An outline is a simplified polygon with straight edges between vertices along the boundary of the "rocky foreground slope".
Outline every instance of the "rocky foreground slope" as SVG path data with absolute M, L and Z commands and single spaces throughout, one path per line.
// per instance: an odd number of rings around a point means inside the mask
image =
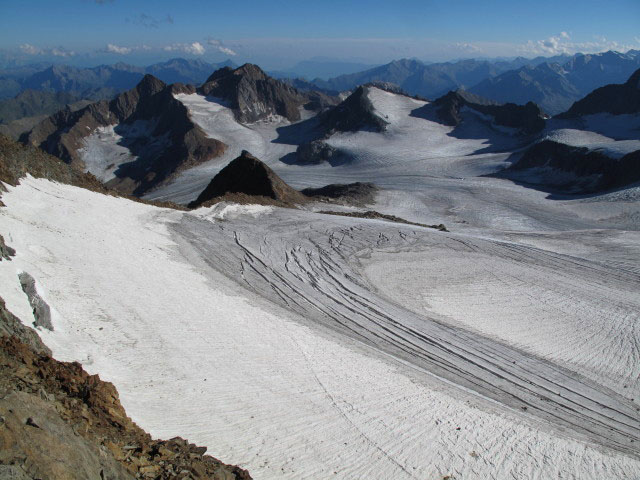
M 70 479 L 195 478 L 223 480 L 252 478 L 240 467 L 226 465 L 205 453 L 206 447 L 198 447 L 178 437 L 166 441 L 153 439 L 126 415 L 113 385 L 87 373 L 79 363 L 66 363 L 55 360 L 36 332 L 7 310 L 4 301 L 0 297 L 0 478 L 29 479 Z M 81 173 L 59 160 L 33 148 L 22 146 L 0 135 L 0 181 L 14 185 L 26 174 L 71 184 L 106 194 L 112 193 L 90 174 Z M 10 261 L 16 252 L 0 237 L 0 261 Z
M 74 479 L 193 478 L 224 480 L 230 479 L 245 480 L 251 478 L 247 471 L 235 466 L 227 465 L 206 454 L 206 448 L 197 446 L 177 437 L 166 441 L 153 439 L 129 418 L 120 403 L 118 393 L 112 384 L 101 380 L 97 375 L 89 375 L 79 363 L 60 362 L 51 357 L 50 352 L 35 333 L 7 310 L 4 301 L 0 299 L 0 419 L 0 477 L 19 479 Z

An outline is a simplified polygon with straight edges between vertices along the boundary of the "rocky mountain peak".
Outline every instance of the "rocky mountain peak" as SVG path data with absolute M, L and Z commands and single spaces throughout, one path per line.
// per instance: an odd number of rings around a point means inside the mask
M 166 84 L 154 76 L 150 74 L 145 74 L 142 79 L 135 88 L 140 95 L 140 96 L 147 97 L 155 94 L 163 90 L 166 86 Z
M 263 119 L 273 115 L 279 115 L 291 121 L 296 121 L 300 119 L 299 107 L 308 102 L 309 98 L 284 82 L 271 78 L 261 69 L 257 66 L 252 64 L 246 64 L 235 69 L 224 67 L 214 72 L 198 90 L 200 94 L 221 98 L 229 102 L 239 122 L 250 123 Z
M 626 84 L 637 89 L 640 89 L 640 68 L 633 73 L 627 81 Z
M 266 197 L 275 201 L 290 204 L 304 202 L 306 197 L 288 185 L 270 168 L 256 157 L 244 150 L 241 155 L 232 161 L 217 174 L 194 202 L 188 205 L 193 208 L 200 206 L 204 203 L 216 198 L 222 197 L 229 194 L 242 194 L 252 196 Z

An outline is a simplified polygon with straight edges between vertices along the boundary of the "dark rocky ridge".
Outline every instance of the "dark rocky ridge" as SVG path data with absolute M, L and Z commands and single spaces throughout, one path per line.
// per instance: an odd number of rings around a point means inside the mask
M 507 178 L 519 179 L 518 173 L 534 172 L 542 170 L 550 171 L 543 181 L 536 181 L 530 178 L 526 180 L 531 183 L 537 183 L 560 191 L 585 194 L 598 192 L 626 186 L 640 181 L 640 150 L 628 154 L 619 159 L 612 159 L 601 152 L 559 143 L 549 140 L 543 140 L 526 150 L 519 160 L 498 175 Z M 570 174 L 569 178 L 563 178 L 558 172 Z
M 182 478 L 229 480 L 247 480 L 251 478 L 248 472 L 236 466 L 227 465 L 206 454 L 206 447 L 198 447 L 178 437 L 166 441 L 153 439 L 126 416 L 114 385 L 84 371 L 79 363 L 68 363 L 55 360 L 34 331 L 24 325 L 6 309 L 4 302 L 0 297 L 0 416 L 2 423 L 0 431 L 0 477 L 22 479 L 83 479 L 92 478 L 108 480 L 143 478 L 166 479 Z
M 23 145 L 3 135 L 0 135 L 0 181 L 15 187 L 19 182 L 20 178 L 24 177 L 27 173 L 37 178 L 45 178 L 50 180 L 72 185 L 103 193 L 107 193 L 108 189 L 92 175 L 73 168 L 58 158 L 48 154 L 36 147 Z
M 381 88 L 371 84 L 360 86 L 343 101 L 337 105 L 319 114 L 315 140 L 299 145 L 296 150 L 296 163 L 301 164 L 317 164 L 327 161 L 331 163 L 339 158 L 339 151 L 322 141 L 334 133 L 364 130 L 369 130 L 381 132 L 386 129 L 388 122 L 377 115 L 368 95 L 371 88 Z M 389 84 L 385 84 L 390 90 L 395 88 Z
M 0 181 L 15 187 L 23 177 L 28 174 L 36 178 L 42 178 L 61 183 L 71 185 L 107 195 L 124 197 L 136 202 L 148 204 L 166 208 L 185 210 L 185 207 L 169 202 L 159 202 L 143 200 L 136 197 L 123 194 L 107 187 L 95 178 L 92 174 L 83 172 L 69 165 L 58 158 L 48 154 L 40 149 L 32 146 L 26 146 L 0 134 Z M 0 184 L 0 197 L 3 189 Z
M 340 156 L 338 150 L 325 142 L 321 140 L 316 140 L 301 145 L 296 148 L 296 155 L 297 163 L 301 165 L 307 165 L 318 164 L 326 161 L 329 162 Z
M 246 64 L 236 69 L 225 67 L 214 72 L 197 91 L 203 95 L 216 97 L 228 101 L 238 121 L 245 123 L 252 123 L 272 115 L 279 115 L 291 121 L 300 121 L 300 113 L 299 108 L 311 101 L 310 96 L 281 81 L 271 78 L 257 66 L 252 64 Z
M 281 203 L 291 205 L 305 202 L 306 198 L 299 192 L 288 185 L 266 165 L 247 151 L 243 151 L 241 155 L 232 161 L 217 174 L 195 200 L 189 204 L 189 208 L 195 208 L 211 202 L 228 194 L 242 194 L 250 196 L 265 197 Z
M 627 81 L 623 84 L 611 84 L 597 89 L 572 105 L 569 110 L 557 116 L 559 118 L 573 118 L 585 115 L 601 113 L 608 113 L 616 115 L 640 113 L 640 69 L 635 71 Z
M 319 211 L 318 213 L 322 214 L 347 217 L 358 218 L 381 220 L 428 228 L 436 229 L 440 231 L 449 232 L 444 224 L 432 225 L 412 222 L 397 216 L 384 214 L 376 211 L 355 212 L 325 211 Z
M 325 137 L 335 132 L 342 132 L 355 131 L 365 129 L 371 129 L 375 131 L 384 131 L 388 123 L 376 114 L 373 105 L 369 99 L 368 94 L 372 86 L 359 86 L 351 95 L 338 105 L 324 113 L 320 121 L 321 128 L 325 131 Z
M 42 327 L 52 331 L 54 330 L 51 319 L 51 311 L 49 306 L 40 295 L 37 290 L 35 280 L 31 275 L 26 272 L 22 272 L 18 275 L 21 286 L 29 301 L 29 303 L 32 308 L 34 319 L 33 325 L 36 327 Z
M 523 133 L 528 134 L 536 133 L 545 128 L 545 118 L 543 113 L 535 103 L 529 102 L 525 105 L 517 105 L 512 103 L 500 104 L 461 90 L 452 91 L 436 100 L 432 104 L 438 108 L 436 112 L 440 120 L 446 125 L 457 126 L 462 122 L 461 109 L 465 106 L 486 115 L 493 117 L 495 124 L 518 129 Z M 417 116 L 427 116 L 431 107 L 428 104 L 412 113 Z
M 46 119 L 19 139 L 24 143 L 39 147 L 79 169 L 85 167 L 77 151 L 82 147 L 82 140 L 98 128 L 111 125 L 128 125 L 140 120 L 153 121 L 154 127 L 151 136 L 155 138 L 165 135 L 169 138 L 169 148 L 147 154 L 145 142 L 132 143 L 131 151 L 138 156 L 137 160 L 121 165 L 108 185 L 122 192 L 140 195 L 169 178 L 177 171 L 223 154 L 226 146 L 220 141 L 209 138 L 189 117 L 187 108 L 173 97 L 173 93 L 194 92 L 194 88 L 178 84 L 169 87 L 151 75 L 146 75 L 135 88 L 119 95 L 114 100 L 97 102 L 75 112 L 65 109 Z
M 0 261 L 5 260 L 10 260 L 12 256 L 15 256 L 15 250 L 7 245 L 5 243 L 4 239 L 2 235 L 0 235 Z
M 365 183 L 357 182 L 349 184 L 332 184 L 317 188 L 308 188 L 301 190 L 302 194 L 315 200 L 320 201 L 334 202 L 352 205 L 363 205 L 373 203 L 378 187 L 372 183 Z

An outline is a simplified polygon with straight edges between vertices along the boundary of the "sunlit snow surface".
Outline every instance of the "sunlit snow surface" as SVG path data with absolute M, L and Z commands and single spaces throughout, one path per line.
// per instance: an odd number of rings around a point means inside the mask
M 155 436 L 181 435 L 210 448 L 209 454 L 249 469 L 254 478 L 438 479 L 448 475 L 462 479 L 640 478 L 640 187 L 584 198 L 550 199 L 546 193 L 482 175 L 502 169 L 527 142 L 467 111 L 464 126 L 453 129 L 411 114 L 425 103 L 372 88 L 370 97 L 379 115 L 391 122 L 386 131 L 333 134 L 328 142 L 350 154 L 351 161 L 339 165 L 297 166 L 280 161 L 297 148 L 282 131 L 297 126 L 280 119 L 240 126 L 223 103 L 196 95 L 178 96 L 207 134 L 235 148 L 219 159 L 186 172 L 149 196 L 190 201 L 231 158 L 244 148 L 268 162 L 284 179 L 298 187 L 371 180 L 386 188 L 377 195 L 374 209 L 424 223 L 445 223 L 452 233 L 379 221 L 320 215 L 327 205 L 311 205 L 302 210 L 225 203 L 191 212 L 166 210 L 31 178 L 1 196 L 0 231 L 18 254 L 12 262 L 0 262 L 0 294 L 14 313 L 26 320 L 33 315 L 17 279 L 18 270 L 31 273 L 54 310 L 54 332 L 40 332 L 60 360 L 76 360 L 116 385 L 129 415 Z M 590 144 L 634 141 L 632 125 L 624 136 L 613 137 L 602 118 L 594 118 Z M 577 141 L 576 124 L 563 123 L 565 142 Z
M 637 455 L 638 429 L 638 377 L 638 233 L 597 231 L 556 234 L 517 234 L 508 242 L 373 221 L 325 216 L 305 211 L 225 204 L 191 213 L 160 209 L 41 180 L 27 179 L 4 195 L 0 226 L 7 242 L 19 251 L 13 262 L 0 262 L 1 293 L 10 309 L 25 320 L 32 315 L 15 273 L 24 269 L 36 278 L 56 312 L 53 332 L 40 332 L 60 360 L 76 360 L 118 387 L 125 408 L 142 427 L 161 437 L 180 435 L 210 447 L 210 454 L 248 468 L 256 478 L 436 478 L 451 474 L 464 478 L 636 478 L 640 473 Z M 444 382 L 429 374 L 429 355 L 441 356 L 440 365 L 456 365 L 452 371 L 434 370 L 448 380 Z M 540 398 L 521 389 L 542 388 L 559 375 L 564 379 Z M 483 385 L 491 401 L 474 393 L 474 378 Z M 403 343 L 418 356 L 403 355 Z M 544 416 L 545 410 L 559 414 L 556 420 Z

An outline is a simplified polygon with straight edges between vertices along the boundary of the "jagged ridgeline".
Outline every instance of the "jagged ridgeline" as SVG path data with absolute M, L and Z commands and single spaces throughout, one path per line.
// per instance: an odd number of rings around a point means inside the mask
M 248 64 L 236 69 L 226 67 L 214 72 L 200 88 L 182 84 L 167 85 L 148 73 L 136 87 L 119 95 L 111 101 L 99 101 L 77 111 L 72 111 L 68 108 L 50 116 L 20 138 L 23 143 L 36 146 L 78 168 L 93 172 L 107 185 L 121 192 L 140 196 L 156 186 L 171 179 L 176 173 L 220 156 L 226 151 L 228 145 L 217 139 L 209 137 L 190 117 L 188 109 L 175 98 L 175 94 L 197 94 L 214 97 L 230 106 L 239 122 L 251 123 L 276 115 L 295 121 L 299 120 L 301 107 L 318 109 L 335 102 L 331 97 L 317 92 L 300 92 L 283 82 L 270 78 L 257 66 Z M 112 138 L 110 147 L 101 139 Z

